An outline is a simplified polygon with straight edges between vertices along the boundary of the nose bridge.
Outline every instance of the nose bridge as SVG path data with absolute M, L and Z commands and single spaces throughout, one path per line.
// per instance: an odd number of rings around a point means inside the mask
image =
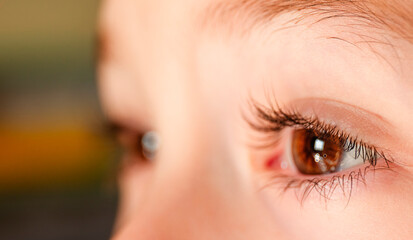
M 239 187 L 239 182 L 232 172 L 232 168 L 224 167 L 229 157 L 229 152 L 214 148 L 220 143 L 209 141 L 207 136 L 200 134 L 190 132 L 189 136 L 184 136 L 188 140 L 176 139 L 166 139 L 163 143 L 165 147 L 157 160 L 158 162 L 155 171 L 154 183 L 145 204 L 130 222 L 130 224 L 118 239 L 132 239 L 127 236 L 140 236 L 140 239 L 217 239 L 216 233 L 225 235 L 229 228 L 228 223 L 235 224 L 242 216 L 235 216 L 243 212 L 244 205 L 236 199 L 244 199 L 245 192 Z M 178 147 L 167 147 L 168 143 L 173 140 L 170 144 Z
M 233 151 L 226 139 L 220 135 L 219 119 L 211 117 L 207 106 L 195 105 L 196 100 L 192 99 L 186 100 L 194 105 L 192 110 L 188 107 L 170 120 L 176 124 L 165 123 L 168 125 L 163 133 L 165 137 L 156 168 L 154 188 L 154 195 L 161 196 L 160 199 L 168 200 L 165 202 L 160 201 L 160 204 L 168 206 L 178 211 L 180 206 L 185 206 L 186 209 L 193 208 L 195 212 L 201 214 L 200 209 L 204 210 L 217 208 L 219 204 L 225 202 L 223 200 L 228 199 L 228 191 L 236 191 L 240 182 L 239 170 L 237 173 L 237 165 L 233 165 Z M 232 187 L 228 190 L 228 185 Z M 187 95 L 189 99 L 191 95 Z
M 240 229 L 247 224 L 244 214 L 247 207 L 254 208 L 252 205 L 248 206 L 244 200 L 248 199 L 248 194 L 239 187 L 239 183 L 230 171 L 219 170 L 215 164 L 207 161 L 211 160 L 207 155 L 202 156 L 195 154 L 186 160 L 199 162 L 190 166 L 187 164 L 175 167 L 165 174 L 159 172 L 164 171 L 160 168 L 151 192 L 141 212 L 135 214 L 121 239 L 131 239 L 127 237 L 129 232 L 131 236 L 140 236 L 140 239 L 167 239 L 171 240 L 178 239 L 230 239 L 224 236 L 235 229 Z M 220 161 L 224 161 L 223 157 Z M 200 166 L 194 168 L 195 165 Z
M 228 138 L 222 136 L 223 126 L 221 117 L 213 114 L 212 106 L 205 104 L 200 95 L 186 92 L 185 88 L 177 87 L 177 93 L 181 94 L 174 103 L 164 103 L 165 107 L 176 108 L 178 113 L 172 111 L 159 122 L 159 131 L 162 138 L 162 146 L 155 164 L 152 188 L 143 207 L 137 212 L 119 240 L 132 239 L 127 236 L 140 236 L 140 239 L 232 239 L 265 239 L 269 238 L 260 234 L 275 232 L 268 224 L 269 220 L 262 207 L 257 199 L 249 177 L 247 168 L 243 168 L 243 164 L 248 160 L 241 157 L 247 154 L 237 154 L 239 151 Z M 238 236 L 233 231 L 238 231 L 243 234 Z
M 238 165 L 234 163 L 234 152 L 230 142 L 224 136 L 222 116 L 216 115 L 214 105 L 208 104 L 205 93 L 205 89 L 201 89 L 193 65 L 193 59 L 190 52 L 184 53 L 189 48 L 185 48 L 177 55 L 167 55 L 159 62 L 161 71 L 157 73 L 158 87 L 162 93 L 162 100 L 158 99 L 156 125 L 162 138 L 162 147 L 159 153 L 155 169 L 154 185 L 145 207 L 142 213 L 137 214 L 136 222 L 131 225 L 132 231 L 138 231 L 142 234 L 147 234 L 146 239 L 217 239 L 216 234 L 224 236 L 233 225 L 244 225 L 248 221 L 243 216 L 243 210 L 247 207 L 244 201 L 248 193 L 241 185 L 241 172 Z
M 198 161 L 198 168 L 191 168 L 187 165 L 175 167 L 166 174 L 161 174 L 162 169 L 160 167 L 152 190 L 144 206 L 136 213 L 129 223 L 115 240 L 134 239 L 130 236 L 137 236 L 143 240 L 149 239 L 170 240 L 195 239 L 199 240 L 206 239 L 271 239 L 275 236 L 280 236 L 278 229 L 268 225 L 270 217 L 264 214 L 264 210 L 252 193 L 231 169 L 220 167 L 224 165 L 216 164 L 225 160 L 225 154 L 215 161 L 210 158 L 216 154 L 204 155 L 199 154 L 187 155 L 189 161 Z
M 147 57 L 141 68 L 146 70 L 139 75 L 147 80 L 144 88 L 147 93 L 154 93 L 149 96 L 155 118 L 153 125 L 162 138 L 161 147 L 154 164 L 154 172 L 151 188 L 142 207 L 133 216 L 115 239 L 119 240 L 130 239 L 137 235 L 141 239 L 217 239 L 216 234 L 221 235 L 221 239 L 231 239 L 224 236 L 235 229 L 243 229 L 244 239 L 252 239 L 258 236 L 246 233 L 250 218 L 257 215 L 259 208 L 254 200 L 246 182 L 247 171 L 242 166 L 248 159 L 235 159 L 235 151 L 231 142 L 226 137 L 225 118 L 216 114 L 215 105 L 208 102 L 208 97 L 216 97 L 207 94 L 204 87 L 209 86 L 197 78 L 196 59 L 194 50 L 196 42 L 191 37 L 191 27 L 186 26 L 192 21 L 176 17 L 176 13 L 164 13 L 162 22 L 157 22 L 146 42 L 149 47 L 143 51 Z M 180 21 L 176 28 L 169 27 L 171 22 L 175 22 Z M 172 21 L 168 22 L 168 15 Z
M 223 136 L 222 118 L 214 113 L 213 106 L 209 105 L 195 87 L 190 88 L 185 84 L 174 86 L 173 91 L 166 92 L 159 108 L 157 127 L 162 138 L 161 149 L 156 159 L 152 189 L 142 210 L 131 223 L 131 231 L 148 234 L 148 239 L 199 239 L 201 232 L 206 239 L 215 239 L 212 235 L 207 238 L 208 234 L 220 232 L 224 234 L 230 228 L 229 224 L 239 224 L 244 221 L 242 214 L 247 207 L 246 202 L 249 193 L 243 184 L 243 171 L 234 160 L 236 152 L 227 138 Z M 182 81 L 188 81 L 189 76 L 176 71 L 175 78 L 180 77 Z M 244 159 L 238 159 L 240 164 Z M 175 67 L 182 68 L 181 64 Z
M 205 84 L 198 76 L 196 64 L 196 48 L 197 43 L 193 28 L 190 23 L 194 21 L 191 14 L 181 14 L 178 10 L 166 10 L 159 27 L 152 31 L 160 31 L 152 34 L 156 47 L 152 48 L 148 64 L 156 66 L 156 70 L 146 71 L 146 77 L 151 79 L 148 83 L 149 92 L 158 93 L 152 95 L 152 105 L 156 115 L 154 125 L 162 138 L 162 148 L 158 156 L 159 161 L 156 168 L 156 182 L 161 186 L 172 181 L 177 181 L 176 186 L 183 185 L 180 181 L 185 182 L 186 186 L 191 185 L 205 184 L 212 179 L 218 179 L 216 169 L 232 169 L 227 167 L 218 167 L 218 165 L 229 164 L 231 159 L 232 151 L 222 133 L 222 118 L 218 115 L 214 114 L 216 106 L 209 104 L 208 98 L 213 96 L 206 95 Z M 169 18 L 175 21 L 180 20 L 177 28 L 171 29 Z M 187 16 L 188 19 L 176 16 Z

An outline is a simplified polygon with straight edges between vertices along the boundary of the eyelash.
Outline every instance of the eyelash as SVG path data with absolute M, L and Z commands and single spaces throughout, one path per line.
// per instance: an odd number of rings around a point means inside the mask
M 334 192 L 339 186 L 342 190 L 344 195 L 348 197 L 349 203 L 354 184 L 360 182 L 366 185 L 365 177 L 368 172 L 383 169 L 390 169 L 393 162 L 393 158 L 387 156 L 377 148 L 364 142 L 356 137 L 353 137 L 349 134 L 341 130 L 336 126 L 322 122 L 316 116 L 312 117 L 306 117 L 295 111 L 287 112 L 283 110 L 277 105 L 277 109 L 273 107 L 269 108 L 253 102 L 252 107 L 253 112 L 258 121 L 247 121 L 252 128 L 258 131 L 266 133 L 270 133 L 270 137 L 276 141 L 266 145 L 264 147 L 277 145 L 280 136 L 280 132 L 289 127 L 311 130 L 318 134 L 320 138 L 330 139 L 334 137 L 339 138 L 345 153 L 355 149 L 355 158 L 361 157 L 363 161 L 370 163 L 364 169 L 361 167 L 357 169 L 343 174 L 335 173 L 332 175 L 322 175 L 310 178 L 304 176 L 300 178 L 284 174 L 277 173 L 272 176 L 272 181 L 263 187 L 271 186 L 275 184 L 284 184 L 283 193 L 290 189 L 296 189 L 296 195 L 302 204 L 308 197 L 313 190 L 317 191 L 324 199 L 329 200 Z M 376 162 L 380 159 L 383 159 L 386 165 L 378 167 Z M 346 189 L 348 189 L 348 193 L 346 195 Z

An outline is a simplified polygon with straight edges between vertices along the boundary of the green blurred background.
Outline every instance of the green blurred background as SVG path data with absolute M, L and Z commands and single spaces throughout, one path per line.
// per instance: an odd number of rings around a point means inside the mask
M 0 239 L 107 239 L 110 233 L 116 206 L 115 169 L 118 151 L 105 129 L 104 120 L 99 108 L 94 67 L 95 62 L 96 22 L 99 0 L 0 0 Z

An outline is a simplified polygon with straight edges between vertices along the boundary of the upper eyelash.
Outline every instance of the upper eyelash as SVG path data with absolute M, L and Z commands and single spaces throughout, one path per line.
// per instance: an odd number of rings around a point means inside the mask
M 343 150 L 347 152 L 354 150 L 355 154 L 354 158 L 362 157 L 364 162 L 369 162 L 373 167 L 377 165 L 377 159 L 383 159 L 388 167 L 390 162 L 394 162 L 392 158 L 387 157 L 384 152 L 375 147 L 364 142 L 356 137 L 354 137 L 340 129 L 336 126 L 322 122 L 316 117 L 305 117 L 296 111 L 286 112 L 279 107 L 275 108 L 267 108 L 254 102 L 253 107 L 254 114 L 258 117 L 258 121 L 253 122 L 249 121 L 248 122 L 253 129 L 264 132 L 277 133 L 288 127 L 298 127 L 304 129 L 311 130 L 321 138 L 330 138 L 335 137 L 339 138 L 342 145 Z

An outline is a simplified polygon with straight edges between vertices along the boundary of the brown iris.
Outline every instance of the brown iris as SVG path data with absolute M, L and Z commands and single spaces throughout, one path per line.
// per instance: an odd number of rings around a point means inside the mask
M 301 173 L 311 175 L 331 173 L 337 171 L 342 157 L 343 151 L 341 142 L 338 137 L 327 137 L 321 138 L 313 131 L 304 129 L 294 130 L 292 141 L 292 154 L 293 160 L 297 168 Z

